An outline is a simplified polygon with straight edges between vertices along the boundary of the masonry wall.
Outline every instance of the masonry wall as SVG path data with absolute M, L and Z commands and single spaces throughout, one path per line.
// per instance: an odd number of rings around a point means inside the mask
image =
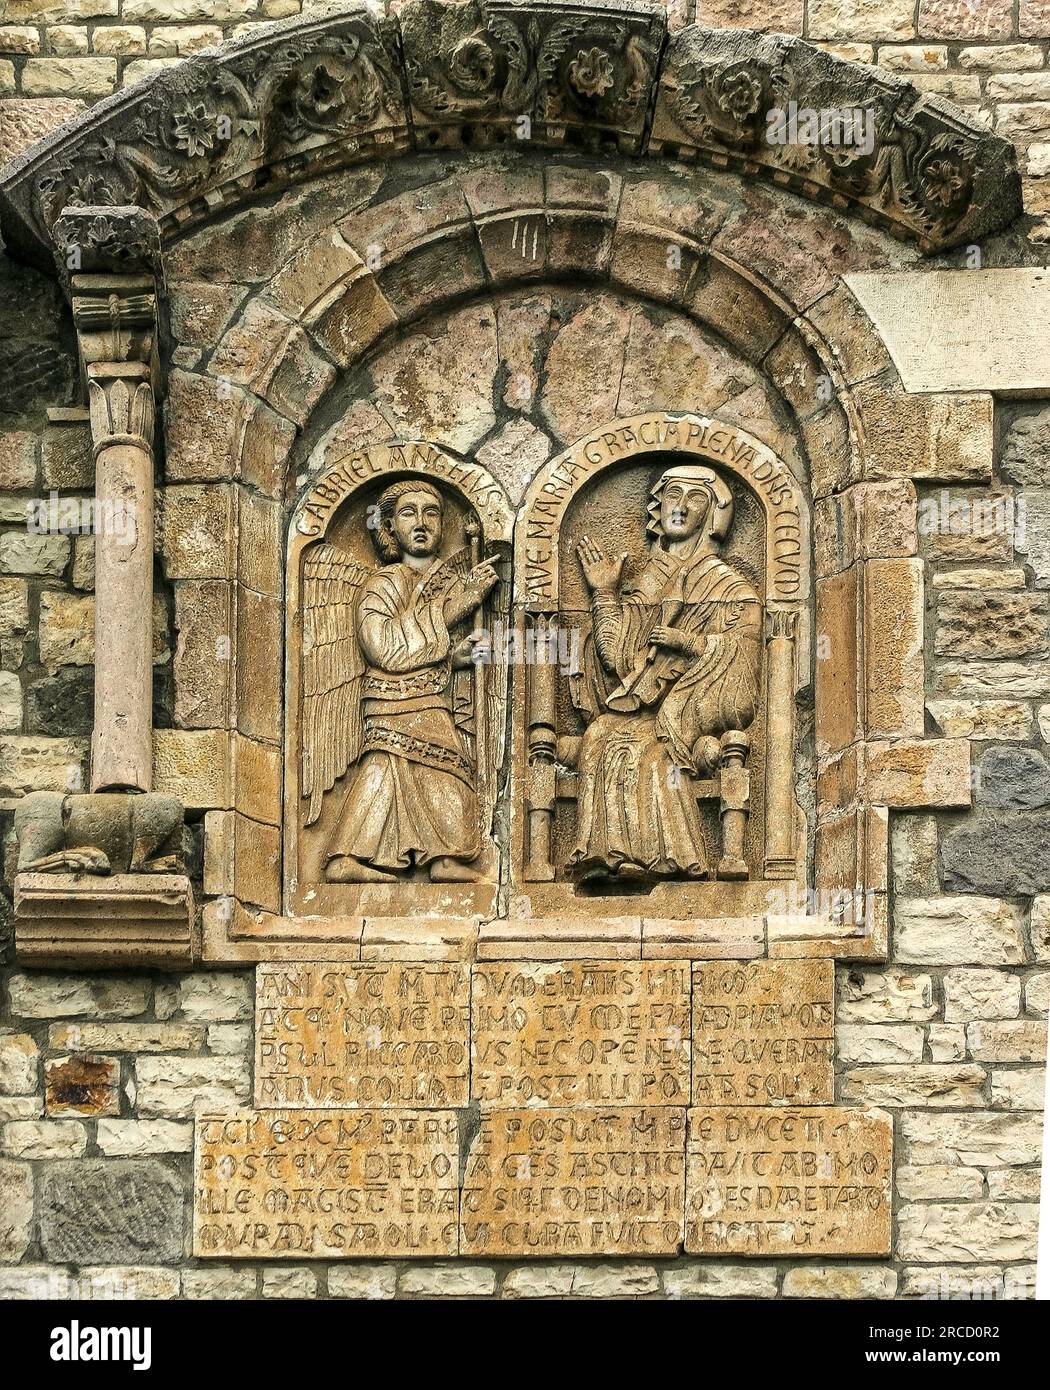
M 29 789 L 84 786 L 92 703 L 93 613 L 91 539 L 26 532 L 28 497 L 89 497 L 94 483 L 87 425 L 62 413 L 76 398 L 75 342 L 57 286 L 0 258 L 0 825 L 4 831 L 3 980 L 0 1000 L 0 1296 L 976 1297 L 1031 1296 L 1038 1207 L 1050 960 L 1050 407 L 1045 402 L 994 402 L 994 468 L 990 487 L 927 478 L 915 495 L 914 550 L 924 563 L 928 736 L 971 741 L 974 808 L 893 816 L 890 964 L 840 966 L 837 979 L 836 1100 L 883 1107 L 895 1116 L 895 1253 L 887 1260 L 223 1263 L 188 1256 L 193 1112 L 251 1103 L 253 971 L 220 969 L 181 975 L 71 974 L 17 969 L 10 960 L 15 803 Z M 386 347 L 347 382 L 352 409 L 313 455 L 320 467 L 327 447 L 420 433 L 477 455 L 495 470 L 511 457 L 524 472 L 503 479 L 515 494 L 543 460 L 602 418 L 654 407 L 719 409 L 787 455 L 798 449 L 776 401 L 738 361 L 675 316 L 606 293 L 544 288 L 481 300 L 439 317 Z M 962 79 L 995 120 L 1028 121 L 1029 156 L 1050 138 L 1048 7 L 858 5 L 855 16 L 811 0 L 807 33 L 848 34 L 886 63 L 932 51 L 922 83 Z M 170 265 L 174 332 L 169 417 L 191 421 L 166 439 L 169 476 L 202 481 L 196 417 L 178 414 L 222 333 L 241 322 L 261 241 L 260 214 L 242 213 L 221 257 L 198 256 L 191 242 Z M 115 13 L 7 6 L 5 21 L 38 47 L 9 61 L 11 85 L 48 120 L 30 63 L 68 63 L 75 74 L 105 55 L 106 35 L 141 29 L 144 61 L 152 41 L 175 42 L 168 30 L 208 25 L 230 33 L 257 11 L 95 0 Z M 193 696 L 194 631 L 207 621 L 207 572 L 193 573 L 218 536 L 163 525 L 155 615 L 155 722 L 174 749 L 203 719 L 193 704 L 177 707 L 175 671 Z M 191 804 L 191 871 L 199 884 L 207 767 L 176 759 Z M 289 237 L 298 209 L 294 189 L 267 212 L 274 238 Z M 85 52 L 59 59 L 60 30 L 82 30 Z M 105 57 L 114 84 L 129 76 L 135 50 Z M 789 8 L 769 15 L 770 28 L 792 29 Z M 699 18 L 732 23 L 738 16 L 701 8 Z
M 845 57 L 909 75 L 920 89 L 939 93 L 973 113 L 1018 146 L 1028 212 L 1050 219 L 1050 0 L 673 0 L 667 5 L 672 29 L 691 23 L 800 35 Z M 299 0 L 0 0 L 0 163 L 85 106 L 187 56 L 271 22 L 325 8 Z M 396 12 L 399 0 L 376 0 L 376 8 Z M 1041 237 L 1050 239 L 1050 220 Z

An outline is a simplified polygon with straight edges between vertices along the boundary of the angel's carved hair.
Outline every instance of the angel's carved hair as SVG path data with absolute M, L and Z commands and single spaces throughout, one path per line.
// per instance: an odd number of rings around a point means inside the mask
M 443 512 L 444 506 L 443 498 L 436 488 L 420 480 L 406 480 L 393 484 L 384 490 L 378 498 L 379 524 L 373 531 L 374 544 L 381 559 L 386 563 L 396 563 L 401 557 L 401 550 L 393 530 L 393 520 L 397 504 L 401 497 L 411 493 L 426 493 L 434 497 Z

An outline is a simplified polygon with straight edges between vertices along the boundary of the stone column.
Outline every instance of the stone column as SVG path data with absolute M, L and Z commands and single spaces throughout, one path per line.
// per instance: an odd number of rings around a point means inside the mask
M 152 751 L 153 459 L 154 399 L 146 365 L 101 363 L 88 365 L 89 405 L 96 460 L 95 669 L 94 723 L 91 756 L 91 791 L 125 789 L 149 792 L 152 782 Z
M 767 679 L 765 807 L 765 877 L 770 878 L 793 877 L 795 870 L 796 834 L 796 814 L 794 790 L 795 637 L 797 614 L 789 610 L 772 610 L 767 615 L 766 640 Z
M 95 555 L 96 559 L 95 691 L 90 790 L 149 792 L 152 784 L 152 630 L 154 526 L 153 513 L 158 250 L 155 224 L 139 209 L 68 209 L 56 225 L 68 269 L 74 320 L 85 378 L 96 465 Z

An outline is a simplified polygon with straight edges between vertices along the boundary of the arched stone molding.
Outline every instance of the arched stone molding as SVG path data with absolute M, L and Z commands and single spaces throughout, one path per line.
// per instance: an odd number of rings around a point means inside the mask
M 7 244 L 44 264 L 51 258 L 51 226 L 68 204 L 140 204 L 156 214 L 164 241 L 227 208 L 336 168 L 448 146 L 477 148 L 523 139 L 540 148 L 618 149 L 622 155 L 698 160 L 787 187 L 800 196 L 844 209 L 928 248 L 966 244 L 1010 223 L 1022 209 L 1014 149 L 945 101 L 921 95 L 903 79 L 861 68 L 791 37 L 691 26 L 667 38 L 665 11 L 637 4 L 533 3 L 529 0 L 472 0 L 456 6 L 421 0 L 381 19 L 362 7 L 268 27 L 112 96 L 14 160 L 0 190 L 0 215 Z M 845 162 L 820 149 L 800 165 L 797 149 L 767 140 L 767 112 L 791 107 L 867 110 L 872 120 L 870 147 Z M 335 94 L 318 100 L 315 75 Z
M 896 654 L 892 627 L 906 647 L 921 616 L 921 571 L 906 517 L 914 514 L 913 455 L 896 462 L 883 447 L 876 468 L 869 470 L 866 425 L 872 407 L 884 413 L 897 400 L 931 419 L 934 401 L 905 397 L 871 325 L 840 286 L 828 288 L 801 313 L 781 287 L 732 262 L 725 252 L 696 243 L 677 227 L 633 223 L 620 189 L 595 209 L 578 192 L 611 182 L 609 174 L 576 173 L 575 207 L 531 200 L 485 217 L 467 207 L 458 221 L 448 218 L 448 200 L 462 196 L 453 180 L 426 199 L 430 217 L 407 221 L 408 196 L 313 239 L 275 272 L 263 294 L 251 296 L 209 363 L 208 371 L 226 382 L 247 334 L 273 342 L 261 371 L 243 370 L 231 388 L 242 438 L 261 431 L 270 463 L 268 486 L 275 498 L 285 493 L 279 457 L 321 404 L 337 376 L 393 340 L 402 326 L 511 286 L 570 275 L 682 311 L 743 349 L 748 322 L 758 325 L 760 342 L 749 353 L 791 405 L 813 473 L 810 485 L 817 502 L 816 637 L 856 643 L 859 653 Z M 876 958 L 885 952 L 886 805 L 961 804 L 969 795 L 965 745 L 923 740 L 921 659 L 902 662 L 868 659 L 816 662 L 817 700 L 840 716 L 828 721 L 818 796 L 824 809 L 816 831 L 816 892 L 827 896 L 849 883 L 870 907 L 866 926 L 848 933 L 811 913 L 801 921 L 759 918 L 764 948 L 786 954 L 824 953 Z M 257 909 L 237 909 L 241 942 L 260 937 L 277 953 L 300 950 L 295 924 Z M 554 234 L 536 270 L 502 253 L 520 243 L 523 220 L 545 207 L 544 227 L 575 219 L 571 236 Z M 669 275 L 666 246 L 677 239 L 695 259 L 689 276 L 708 266 L 703 294 Z M 376 272 L 358 251 L 374 233 L 377 220 L 401 234 Z M 230 477 L 259 477 L 257 437 L 238 464 L 231 449 Z M 881 603 L 879 585 L 888 579 L 901 587 L 905 625 Z M 576 239 L 608 248 L 600 270 L 572 247 Z M 222 959 L 227 927 L 216 933 L 213 904 L 209 952 Z M 324 940 L 336 932 L 342 950 L 352 923 L 321 927 Z M 905 519 L 903 534 L 884 523 L 888 509 Z M 823 332 L 833 313 L 845 314 L 845 328 Z M 231 797 L 241 796 L 237 771 L 231 763 Z M 197 377 L 214 403 L 215 384 Z M 864 782 L 870 762 L 882 780 Z M 280 662 L 279 643 L 264 659 Z M 279 617 L 266 630 L 279 632 Z

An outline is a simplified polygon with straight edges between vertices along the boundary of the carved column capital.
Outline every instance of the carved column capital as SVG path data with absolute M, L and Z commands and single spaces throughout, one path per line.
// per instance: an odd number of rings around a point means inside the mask
M 146 451 L 152 451 L 155 425 L 155 403 L 149 366 L 142 363 L 118 364 L 108 363 L 87 364 L 88 388 L 88 401 L 95 456 L 112 445 L 127 444 Z

